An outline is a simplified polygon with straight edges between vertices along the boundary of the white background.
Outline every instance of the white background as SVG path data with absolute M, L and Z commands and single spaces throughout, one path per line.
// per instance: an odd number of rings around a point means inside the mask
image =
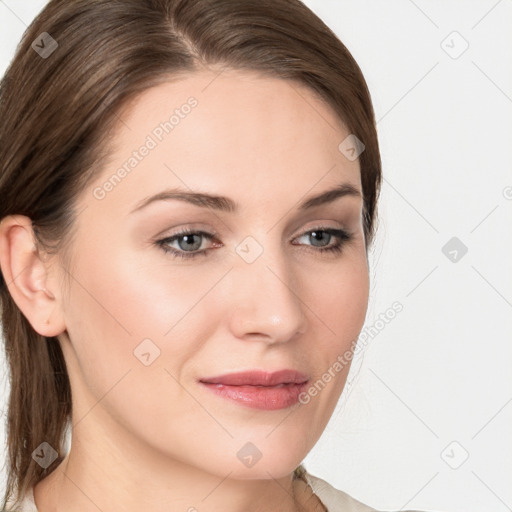
M 404 309 L 371 339 L 353 385 L 344 395 L 322 438 L 305 460 L 306 469 L 364 502 L 382 510 L 427 510 L 445 512 L 512 511 L 512 273 L 511 269 L 512 221 L 512 0 L 386 0 L 306 0 L 307 4 L 332 28 L 356 58 L 368 82 L 375 107 L 383 161 L 384 181 L 381 195 L 379 232 L 371 257 L 371 296 L 366 325 L 370 326 L 397 300 Z M 0 0 L 0 73 L 4 72 L 23 31 L 46 2 L 42 0 Z M 450 238 L 457 237 L 469 250 L 454 263 L 441 250 Z M 0 405 L 4 408 L 8 387 L 0 388 Z M 0 365 L 6 383 L 3 354 Z

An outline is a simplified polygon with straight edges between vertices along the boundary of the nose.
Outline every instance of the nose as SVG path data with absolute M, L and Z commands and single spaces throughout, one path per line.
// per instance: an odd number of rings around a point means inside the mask
M 307 301 L 301 294 L 299 269 L 286 259 L 280 250 L 274 250 L 275 255 L 270 258 L 268 249 L 251 264 L 241 258 L 235 263 L 235 268 L 229 273 L 230 299 L 229 311 L 230 327 L 233 335 L 241 339 L 264 341 L 269 344 L 283 343 L 291 340 L 306 331 L 307 318 L 305 312 Z

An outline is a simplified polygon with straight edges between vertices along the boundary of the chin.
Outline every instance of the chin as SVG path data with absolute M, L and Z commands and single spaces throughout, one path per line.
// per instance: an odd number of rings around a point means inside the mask
M 219 442 L 216 446 L 206 450 L 197 450 L 193 448 L 182 461 L 191 466 L 224 479 L 228 473 L 230 479 L 241 480 L 258 480 L 279 479 L 290 475 L 303 460 L 307 453 L 303 440 L 300 446 L 291 442 L 284 442 L 282 438 L 269 441 L 270 437 L 264 440 L 263 436 L 260 442 L 258 439 L 248 440 L 233 439 L 228 442 Z

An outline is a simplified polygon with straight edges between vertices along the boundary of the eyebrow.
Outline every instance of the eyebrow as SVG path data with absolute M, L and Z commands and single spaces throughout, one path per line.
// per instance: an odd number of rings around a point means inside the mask
M 204 208 L 209 208 L 223 212 L 234 213 L 238 212 L 239 206 L 235 201 L 227 197 L 197 192 L 189 191 L 177 188 L 178 189 L 168 189 L 144 199 L 138 203 L 134 209 L 130 211 L 130 214 L 136 212 L 157 201 L 165 201 L 176 200 L 186 202 Z M 303 211 L 322 205 L 330 203 L 338 199 L 346 196 L 361 197 L 361 192 L 351 184 L 347 183 L 342 183 L 332 189 L 327 190 L 317 195 L 308 197 L 298 205 L 298 210 Z

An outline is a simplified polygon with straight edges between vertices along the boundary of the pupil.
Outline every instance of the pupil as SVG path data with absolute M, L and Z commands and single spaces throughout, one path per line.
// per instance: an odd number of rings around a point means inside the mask
M 189 249 L 192 248 L 194 251 L 194 249 L 198 249 L 198 247 L 191 247 L 195 244 L 193 242 L 193 238 L 197 235 L 185 235 L 181 238 L 183 238 L 183 240 Z M 200 243 L 198 244 L 196 243 L 195 245 L 199 245 L 200 247 Z
M 318 232 L 314 231 L 313 230 L 312 235 L 318 242 L 318 239 L 320 239 L 319 241 L 322 241 L 322 237 L 323 238 L 330 236 L 330 234 L 324 231 L 320 231 Z

